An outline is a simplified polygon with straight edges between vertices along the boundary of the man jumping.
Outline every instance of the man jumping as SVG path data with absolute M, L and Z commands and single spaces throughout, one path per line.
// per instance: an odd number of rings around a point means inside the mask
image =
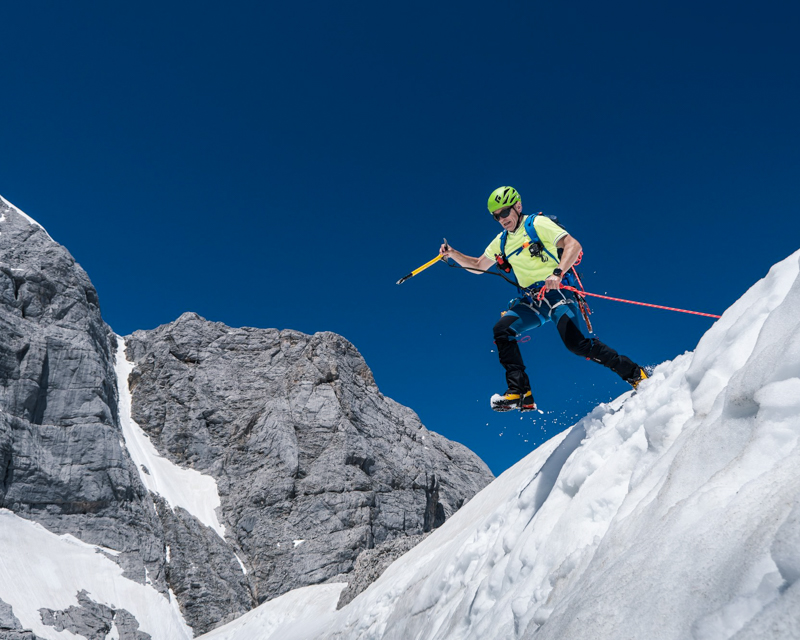
M 440 256 L 451 259 L 474 274 L 480 274 L 496 264 L 504 272 L 515 275 L 522 295 L 514 301 L 493 328 L 500 362 L 506 372 L 507 391 L 503 395 L 495 394 L 491 399 L 491 407 L 496 411 L 520 410 L 525 411 L 534 410 L 536 406 L 517 340 L 523 333 L 553 321 L 565 346 L 574 354 L 593 360 L 612 370 L 635 388 L 647 375 L 644 369 L 596 338 L 587 338 L 578 327 L 580 313 L 574 292 L 560 289 L 563 279 L 576 262 L 582 250 L 581 245 L 562 227 L 547 216 L 535 215 L 531 221 L 523 215 L 520 195 L 514 188 L 505 186 L 494 190 L 488 200 L 488 209 L 503 228 L 480 257 L 470 257 L 445 244 L 440 247 Z M 544 285 L 546 292 L 540 300 L 537 294 Z

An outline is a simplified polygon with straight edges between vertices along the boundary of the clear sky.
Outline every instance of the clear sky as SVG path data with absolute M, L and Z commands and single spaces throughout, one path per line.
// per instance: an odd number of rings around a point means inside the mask
M 515 291 L 496 277 L 476 276 L 439 264 L 399 287 L 394 282 L 436 255 L 443 237 L 466 254 L 479 255 L 500 229 L 485 208 L 490 191 L 507 183 L 521 191 L 525 211 L 556 214 L 586 249 L 583 270 L 587 291 L 720 314 L 769 268 L 800 247 L 800 5 L 795 2 L 369 2 L 50 2 L 3 3 L 0 69 L 0 194 L 40 222 L 86 269 L 98 290 L 105 320 L 121 335 L 171 322 L 187 310 L 229 325 L 339 332 L 355 344 L 369 364 L 383 393 L 416 410 L 427 427 L 471 447 L 498 473 L 595 406 L 627 389 L 615 375 L 566 351 L 552 325 L 536 330 L 523 350 L 542 414 L 493 414 L 488 397 L 506 388 L 493 348 L 491 328 Z M 693 348 L 713 320 L 612 302 L 592 301 L 595 327 L 602 340 L 643 364 L 656 364 Z

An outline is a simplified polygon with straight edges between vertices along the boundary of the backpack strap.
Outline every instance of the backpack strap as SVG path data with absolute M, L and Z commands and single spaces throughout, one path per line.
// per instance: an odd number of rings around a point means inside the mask
M 500 242 L 500 253 L 495 256 L 496 266 L 505 273 L 510 275 L 513 280 L 517 284 L 517 288 L 521 291 L 516 277 L 505 253 L 505 249 L 507 240 L 508 233 L 506 229 L 501 233 Z M 518 252 L 514 252 L 513 256 Z
M 557 265 L 560 261 L 560 257 L 556 257 L 545 247 L 543 242 L 539 238 L 534 226 L 535 216 L 530 216 L 526 221 L 525 228 L 532 245 L 537 244 L 554 260 Z M 582 291 L 583 286 L 574 267 L 578 265 L 581 261 L 583 256 L 582 250 L 577 259 L 570 270 L 562 274 L 562 283 L 571 286 L 579 286 Z M 553 222 L 566 231 L 555 216 L 547 215 Z M 541 211 L 536 215 L 543 215 Z
M 540 239 L 533 223 L 535 216 L 529 214 L 524 221 L 524 229 L 530 240 L 524 243 L 509 255 L 506 255 L 505 249 L 508 235 L 508 231 L 504 230 L 501 234 L 500 239 L 500 253 L 495 257 L 499 268 L 507 273 L 511 271 L 510 265 L 508 259 L 520 253 L 526 249 L 530 251 L 532 257 L 538 256 L 542 250 L 546 252 L 558 265 L 559 259 L 548 250 Z M 543 215 L 540 211 L 537 215 Z
M 508 257 L 514 256 L 522 252 L 527 246 L 524 245 L 520 247 L 510 254 L 510 256 L 506 256 L 505 251 L 506 242 L 507 242 L 508 231 L 504 230 L 501 235 L 500 241 L 500 245 L 501 255 L 507 260 Z M 525 222 L 525 229 L 527 234 L 528 221 L 531 219 L 531 216 L 528 216 Z M 537 240 L 538 242 L 538 235 Z
M 542 250 L 546 252 L 550 258 L 554 260 L 557 265 L 559 260 L 553 253 L 548 250 L 540 239 L 536 231 L 534 223 L 536 216 L 529 215 L 525 221 L 525 230 L 532 244 L 538 244 Z M 536 215 L 543 215 L 541 211 Z

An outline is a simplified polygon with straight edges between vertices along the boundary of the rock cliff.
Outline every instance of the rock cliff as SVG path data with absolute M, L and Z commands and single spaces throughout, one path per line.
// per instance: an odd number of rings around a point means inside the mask
M 119 560 L 131 578 L 144 582 L 146 569 L 150 579 L 159 590 L 166 592 L 163 557 L 163 531 L 152 502 L 120 438 L 114 364 L 115 336 L 102 320 L 97 293 L 85 272 L 65 249 L 53 241 L 43 229 L 0 200 L 0 418 L 0 505 L 57 533 L 70 533 L 86 542 L 121 551 Z

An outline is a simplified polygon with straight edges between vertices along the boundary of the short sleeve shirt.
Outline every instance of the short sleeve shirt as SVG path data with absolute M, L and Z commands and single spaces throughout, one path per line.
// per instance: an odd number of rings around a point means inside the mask
M 508 233 L 505 249 L 505 253 L 521 287 L 528 287 L 537 282 L 544 281 L 558 265 L 558 262 L 542 251 L 542 258 L 534 258 L 526 248 L 512 256 L 529 238 L 524 228 L 525 221 L 528 216 L 524 216 L 516 231 Z M 545 248 L 554 256 L 558 256 L 557 243 L 563 238 L 567 236 L 568 232 L 552 221 L 549 217 L 537 214 L 534 218 L 534 227 Z M 484 255 L 493 261 L 500 251 L 502 231 L 490 244 L 485 250 Z

